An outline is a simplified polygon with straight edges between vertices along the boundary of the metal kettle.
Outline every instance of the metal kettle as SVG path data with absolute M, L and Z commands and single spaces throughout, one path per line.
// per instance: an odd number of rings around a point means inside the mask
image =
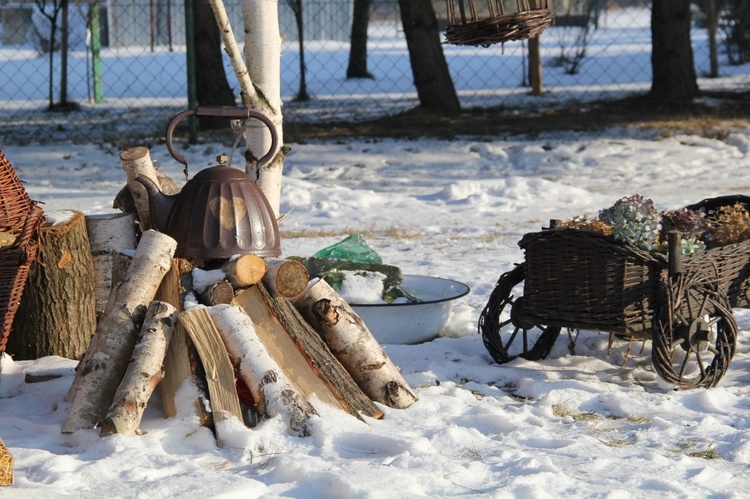
M 148 192 L 152 226 L 174 238 L 178 244 L 175 256 L 185 258 L 225 259 L 237 254 L 255 254 L 262 257 L 276 257 L 281 254 L 279 230 L 275 215 L 264 194 L 244 171 L 220 164 L 201 171 L 188 181 L 178 194 L 168 195 L 162 193 L 158 185 L 145 176 L 139 176 L 136 180 L 143 184 Z M 264 123 L 271 133 L 272 143 L 268 152 L 258 160 L 258 166 L 267 163 L 276 151 L 278 137 L 272 122 L 265 116 L 249 109 L 235 108 L 200 107 L 194 110 L 183 111 L 174 117 L 167 127 L 166 144 L 171 155 L 187 168 L 187 160 L 175 150 L 172 140 L 174 128 L 183 119 L 190 116 L 219 116 L 234 119 L 257 119 Z

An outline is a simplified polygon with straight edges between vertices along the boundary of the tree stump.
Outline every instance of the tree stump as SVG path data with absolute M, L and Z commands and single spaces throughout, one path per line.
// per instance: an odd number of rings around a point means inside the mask
M 16 360 L 30 360 L 52 355 L 74 359 L 78 359 L 83 355 L 96 328 L 96 320 L 94 296 L 94 270 L 84 214 L 76 211 L 66 211 L 59 214 L 71 214 L 69 218 L 42 227 L 39 239 L 40 251 L 38 260 L 31 266 L 27 283 L 14 322 L 6 350 Z

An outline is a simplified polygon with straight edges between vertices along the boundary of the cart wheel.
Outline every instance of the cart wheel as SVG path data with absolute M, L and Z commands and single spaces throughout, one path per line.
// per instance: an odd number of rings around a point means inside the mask
M 716 386 L 727 370 L 735 350 L 738 329 L 727 295 L 714 285 L 680 276 L 674 284 L 667 285 L 666 302 L 664 308 L 660 313 L 654 333 L 652 349 L 652 362 L 657 373 L 665 380 L 675 385 L 678 389 L 705 388 Z
M 517 266 L 512 270 L 502 275 L 492 293 L 488 302 L 479 318 L 478 328 L 486 348 L 497 363 L 506 363 L 518 357 L 536 361 L 546 358 L 552 349 L 561 331 L 561 327 L 548 327 L 525 323 L 522 319 L 522 309 L 523 297 L 515 298 L 512 294 L 513 288 L 524 280 L 524 271 L 522 266 Z

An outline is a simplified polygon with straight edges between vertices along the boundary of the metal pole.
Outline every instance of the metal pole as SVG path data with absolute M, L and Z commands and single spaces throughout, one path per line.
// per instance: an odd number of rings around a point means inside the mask
M 185 25 L 187 69 L 187 85 L 188 109 L 196 109 L 197 105 L 196 63 L 195 58 L 194 33 L 194 15 L 193 0 L 185 0 Z M 197 120 L 194 116 L 189 119 L 189 139 L 190 143 L 197 143 Z
M 103 85 L 101 59 L 100 51 L 101 49 L 101 38 L 100 15 L 99 4 L 95 2 L 91 4 L 91 39 L 92 61 L 93 84 L 94 100 L 95 103 L 103 103 Z

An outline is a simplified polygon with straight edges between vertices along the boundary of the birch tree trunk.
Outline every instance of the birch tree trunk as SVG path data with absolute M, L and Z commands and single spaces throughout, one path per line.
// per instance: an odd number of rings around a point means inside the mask
M 281 41 L 278 20 L 278 0 L 242 0 L 245 37 L 245 57 L 248 74 L 256 89 L 260 102 L 253 103 L 253 109 L 265 113 L 274 124 L 278 137 L 279 149 L 271 161 L 260 167 L 251 159 L 246 162 L 246 170 L 250 177 L 257 180 L 257 184 L 268 200 L 277 218 L 280 214 L 280 195 L 284 157 L 289 148 L 283 147 L 282 112 L 280 73 Z M 264 124 L 256 120 L 248 120 L 246 135 L 246 147 L 250 158 L 260 158 L 271 147 L 271 136 Z

